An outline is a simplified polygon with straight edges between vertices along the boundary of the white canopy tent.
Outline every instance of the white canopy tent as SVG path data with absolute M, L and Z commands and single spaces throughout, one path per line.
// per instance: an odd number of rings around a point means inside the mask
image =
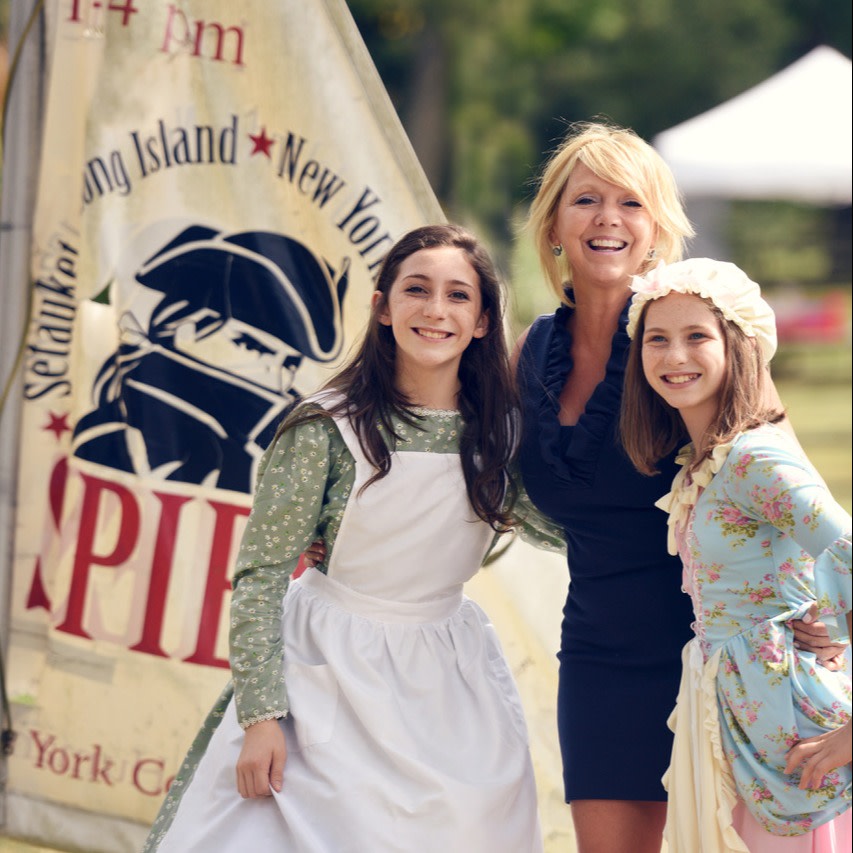
M 825 205 L 851 205 L 851 60 L 831 47 L 821 46 L 761 83 L 722 104 L 659 134 L 652 142 L 671 169 L 692 210 L 691 198 L 790 200 Z

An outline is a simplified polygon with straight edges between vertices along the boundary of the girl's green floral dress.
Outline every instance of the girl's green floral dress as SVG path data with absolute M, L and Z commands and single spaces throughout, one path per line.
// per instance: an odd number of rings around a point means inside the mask
M 539 850 L 535 789 L 520 704 L 491 626 L 482 623 L 478 608 L 462 596 L 462 582 L 474 574 L 497 536 L 471 513 L 459 460 L 459 445 L 464 425 L 460 413 L 418 408 L 416 424 L 392 419 L 394 460 L 389 475 L 361 493 L 359 486 L 372 472 L 344 420 L 326 417 L 291 428 L 277 437 L 260 462 L 253 504 L 237 559 L 231 608 L 230 658 L 232 677 L 192 744 L 151 829 L 144 852 L 235 850 L 448 850 L 441 838 L 461 826 L 481 837 L 505 834 L 511 822 L 523 828 L 524 844 L 487 845 L 489 850 Z M 462 787 L 478 798 L 491 785 L 521 791 L 488 821 L 472 820 L 454 788 L 434 786 L 431 798 L 411 796 L 403 783 L 412 778 L 421 785 L 432 778 L 425 770 L 457 744 L 451 761 L 466 774 L 476 764 L 467 751 L 494 728 L 496 742 L 521 768 L 515 780 L 506 761 L 487 779 Z M 261 800 L 240 800 L 234 770 L 244 727 L 275 717 L 286 730 L 288 750 L 283 793 Z M 339 746 L 330 737 L 342 725 L 358 730 L 350 718 L 371 721 L 363 738 L 340 736 L 344 745 L 376 744 L 350 780 L 327 772 Z M 563 552 L 563 532 L 538 515 L 523 493 L 515 509 L 519 536 L 541 547 Z M 328 552 L 326 562 L 291 584 L 300 555 L 317 536 L 324 538 Z M 411 845 L 404 838 L 418 833 L 426 816 L 446 804 L 456 818 L 438 823 Z M 395 664 L 417 657 L 452 664 L 427 674 Z M 441 702 L 458 669 L 464 670 L 465 693 L 454 702 Z M 392 686 L 389 671 L 419 694 L 411 708 Z M 398 756 L 403 769 L 400 785 L 376 763 Z M 353 672 L 360 675 L 368 698 L 357 718 Z M 504 678 L 506 696 L 494 698 L 493 670 Z M 411 614 L 447 606 L 453 613 L 414 619 Z M 423 730 L 426 743 L 419 758 L 410 755 L 419 742 L 412 733 Z M 380 707 L 400 711 L 404 726 L 392 713 L 382 718 Z M 468 850 L 481 850 L 480 843 L 459 842 Z M 471 686 L 483 682 L 490 690 L 479 694 Z M 355 641 L 365 642 L 369 655 L 356 650 Z M 375 840 L 390 831 L 396 843 Z M 344 660 L 332 667 L 332 650 Z M 468 715 L 477 722 L 466 727 L 461 721 Z M 438 701 L 441 714 L 427 710 Z M 478 559 L 466 557 L 469 544 Z M 391 548 L 399 559 L 385 559 Z M 419 523 L 405 527 L 413 514 Z M 411 813 L 400 805 L 411 800 Z

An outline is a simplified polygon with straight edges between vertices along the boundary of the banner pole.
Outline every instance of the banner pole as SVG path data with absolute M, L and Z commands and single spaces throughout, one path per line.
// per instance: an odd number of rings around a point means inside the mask
M 40 13 L 43 0 L 11 0 L 9 36 L 10 51 L 17 59 L 9 79 L 3 130 L 2 205 L 0 209 L 0 291 L 4 305 L 0 317 L 0 384 L 10 386 L 0 414 L 0 662 L 5 661 L 8 648 L 11 581 L 17 495 L 18 451 L 20 441 L 21 377 L 12 375 L 18 369 L 18 353 L 27 322 L 31 236 L 38 168 L 38 153 L 43 111 L 44 18 Z M 5 683 L 0 683 L 3 703 L 2 714 L 3 741 L 0 750 L 0 826 L 6 825 L 7 761 L 12 748 L 13 735 Z M 0 678 L 6 677 L 4 666 L 0 671 Z

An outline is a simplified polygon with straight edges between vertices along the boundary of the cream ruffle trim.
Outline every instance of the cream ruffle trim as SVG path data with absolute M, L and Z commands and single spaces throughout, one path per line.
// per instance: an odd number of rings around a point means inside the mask
M 724 465 L 736 438 L 730 442 L 716 446 L 710 456 L 705 458 L 697 469 L 688 474 L 687 470 L 694 454 L 692 442 L 680 450 L 676 458 L 676 463 L 683 466 L 673 479 L 671 491 L 659 499 L 655 505 L 669 513 L 668 524 L 668 551 L 672 556 L 677 554 L 676 528 L 685 530 L 689 516 L 701 492 L 711 481 L 713 477 Z
M 720 648 L 703 664 L 699 640 L 695 638 L 684 647 L 682 658 L 682 677 L 675 709 L 667 722 L 674 735 L 671 763 L 662 780 L 670 796 L 664 833 L 669 853 L 749 853 L 747 848 L 732 824 L 732 816 L 738 797 L 735 782 L 723 749 L 716 692 L 716 679 L 721 653 Z

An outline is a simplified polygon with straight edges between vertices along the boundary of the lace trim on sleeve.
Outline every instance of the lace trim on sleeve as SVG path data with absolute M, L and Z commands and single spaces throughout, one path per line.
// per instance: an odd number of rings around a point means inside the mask
M 239 725 L 244 731 L 254 724 L 272 719 L 283 719 L 288 716 L 288 712 L 270 712 L 258 715 L 253 715 L 243 720 L 239 720 Z

